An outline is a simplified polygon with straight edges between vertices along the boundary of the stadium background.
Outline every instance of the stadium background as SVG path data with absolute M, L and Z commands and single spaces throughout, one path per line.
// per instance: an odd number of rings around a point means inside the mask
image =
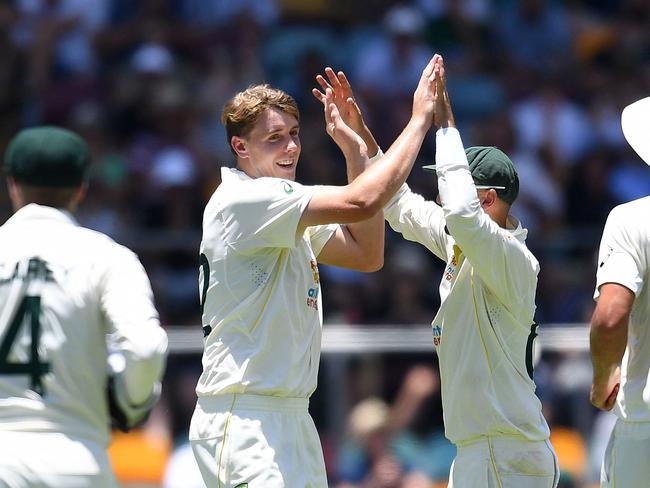
M 615 204 L 650 194 L 650 171 L 626 145 L 619 124 L 623 106 L 650 93 L 650 4 L 644 0 L 455 0 L 367 1 L 317 0 L 7 0 L 0 3 L 0 141 L 2 148 L 20 127 L 50 123 L 75 129 L 89 141 L 94 159 L 90 192 L 78 215 L 81 224 L 101 231 L 136 250 L 150 275 L 161 318 L 173 340 L 162 400 L 143 429 L 116 437 L 111 450 L 118 474 L 126 486 L 161 486 L 166 467 L 183 481 L 165 487 L 192 487 L 191 461 L 183 444 L 194 400 L 193 388 L 201 367 L 197 253 L 203 207 L 218 182 L 218 167 L 233 163 L 219 118 L 225 100 L 250 84 L 265 81 L 291 92 L 301 108 L 302 155 L 297 180 L 310 184 L 342 184 L 345 180 L 344 161 L 324 131 L 321 106 L 310 94 L 315 75 L 328 65 L 347 72 L 368 124 L 385 150 L 408 120 L 412 93 L 421 70 L 434 51 L 444 54 L 448 68 L 450 96 L 465 144 L 497 145 L 511 155 L 519 170 L 522 191 L 513 211 L 529 230 L 528 244 L 541 262 L 537 303 L 543 341 L 535 378 L 561 461 L 564 488 L 590 486 L 595 480 L 612 419 L 588 405 L 590 371 L 584 323 L 590 319 L 597 247 L 606 214 Z M 322 267 L 326 344 L 319 387 L 310 406 L 321 435 L 333 486 L 394 488 L 443 486 L 454 449 L 444 440 L 434 355 L 429 341 L 428 324 L 438 306 L 437 287 L 443 266 L 433 256 L 388 231 L 385 269 L 369 275 Z M 435 180 L 416 166 L 408 182 L 424 196 L 433 197 Z M 424 144 L 418 162 L 431 163 L 435 150 L 433 133 Z M 3 223 L 11 213 L 7 193 L 0 191 L 0 218 Z

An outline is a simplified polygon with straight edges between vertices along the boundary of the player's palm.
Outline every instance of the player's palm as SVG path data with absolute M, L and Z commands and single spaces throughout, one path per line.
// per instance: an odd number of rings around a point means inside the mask
M 327 134 L 328 133 L 347 157 L 358 157 L 362 154 L 367 153 L 367 148 L 361 137 L 344 122 L 336 105 L 333 100 L 334 95 L 331 89 L 327 88 L 323 100 Z
M 455 127 L 455 123 L 447 88 L 444 64 L 444 61 L 441 57 L 434 67 L 434 75 L 436 79 L 434 118 L 434 124 L 438 127 Z
M 434 109 L 436 101 L 436 85 L 435 81 L 434 68 L 442 57 L 436 53 L 423 71 L 417 87 L 414 93 L 413 98 L 412 118 L 422 120 L 428 125 L 433 124 Z
M 323 90 L 322 92 L 315 87 L 312 91 L 313 95 L 320 101 L 324 103 L 325 93 L 328 88 L 332 90 L 333 96 L 332 102 L 336 105 L 343 122 L 359 134 L 364 126 L 363 118 L 360 109 L 355 100 L 351 86 L 344 72 L 340 71 L 336 74 L 331 68 L 327 67 L 325 71 L 328 81 L 321 75 L 317 75 L 316 80 Z

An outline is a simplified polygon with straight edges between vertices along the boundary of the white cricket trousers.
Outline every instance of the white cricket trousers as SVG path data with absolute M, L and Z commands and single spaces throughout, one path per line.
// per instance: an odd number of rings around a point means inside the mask
M 628 422 L 617 419 L 606 449 L 601 470 L 601 488 L 637 488 L 650 486 L 650 422 Z
M 555 488 L 559 480 L 559 469 L 556 455 L 549 441 L 540 441 L 534 442 L 508 437 L 487 437 L 477 441 L 457 446 L 457 455 L 452 464 L 450 475 L 449 488 Z
M 113 488 L 118 486 L 112 470 L 111 464 L 105 447 L 93 442 L 71 438 L 62 433 L 40 432 L 0 432 L 0 488 Z
M 207 488 L 327 488 L 326 471 L 318 432 L 308 412 L 308 398 L 289 398 L 244 394 L 199 397 L 190 425 L 190 443 Z

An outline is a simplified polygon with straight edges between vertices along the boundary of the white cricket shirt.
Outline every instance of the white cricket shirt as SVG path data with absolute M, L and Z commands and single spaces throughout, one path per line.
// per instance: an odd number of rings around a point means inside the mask
M 598 300 L 600 287 L 606 283 L 617 283 L 631 290 L 635 295 L 628 326 L 628 340 L 621 367 L 621 386 L 613 412 L 621 419 L 633 422 L 650 422 L 650 289 L 648 285 L 650 276 L 650 196 L 614 207 L 610 213 L 605 225 L 600 246 L 594 300 Z
M 166 349 L 166 335 L 160 327 L 149 281 L 142 266 L 134 253 L 102 234 L 79 226 L 68 212 L 49 207 L 31 204 L 18 210 L 0 229 L 0 383 L 0 440 L 3 431 L 60 432 L 73 438 L 86 439 L 107 445 L 110 437 L 106 387 L 108 374 L 107 355 L 107 339 L 114 350 L 124 352 L 133 360 L 154 358 L 158 364 Z
M 532 346 L 538 262 L 525 245 L 526 231 L 516 219 L 509 218 L 509 228 L 503 229 L 482 210 L 470 172 L 460 136 L 456 129 L 442 129 L 437 132 L 436 162 L 442 207 L 413 193 L 405 184 L 384 209 L 386 220 L 407 239 L 421 243 L 447 263 L 440 286 L 441 306 L 432 323 L 433 339 L 439 358 L 443 412 L 446 436 L 456 444 L 464 444 L 488 436 L 510 436 L 532 440 L 546 440 L 549 436 L 549 429 L 541 411 L 541 404 L 535 393 L 535 385 L 532 379 Z
M 321 349 L 322 303 L 316 257 L 337 229 L 336 225 L 310 227 L 301 234 L 297 234 L 298 223 L 315 189 L 284 179 L 266 177 L 253 179 L 237 169 L 222 168 L 222 182 L 209 201 L 204 212 L 199 290 L 202 295 L 204 335 L 203 372 L 199 379 L 196 391 L 198 396 L 241 393 L 307 398 L 315 391 Z

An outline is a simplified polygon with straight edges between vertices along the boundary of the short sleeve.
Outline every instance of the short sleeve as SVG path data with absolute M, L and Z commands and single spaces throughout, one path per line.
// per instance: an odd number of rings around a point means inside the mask
M 600 245 L 596 278 L 596 287 L 593 299 L 598 300 L 601 286 L 606 283 L 617 283 L 631 290 L 637 297 L 643 286 L 643 278 L 639 260 L 638 250 L 634 242 L 634 236 L 630 235 L 631 230 L 625 224 L 625 215 L 617 207 L 609 214 L 604 230 Z
M 331 238 L 337 230 L 339 226 L 338 224 L 329 224 L 327 225 L 323 225 L 308 227 L 307 230 L 314 256 L 318 257 L 323 248 Z
M 277 178 L 259 178 L 240 185 L 237 192 L 233 192 L 223 207 L 223 224 L 225 241 L 228 245 L 239 251 L 268 247 L 280 247 L 287 248 L 294 247 L 298 241 L 297 229 L 301 217 L 313 194 L 313 188 L 290 181 Z

